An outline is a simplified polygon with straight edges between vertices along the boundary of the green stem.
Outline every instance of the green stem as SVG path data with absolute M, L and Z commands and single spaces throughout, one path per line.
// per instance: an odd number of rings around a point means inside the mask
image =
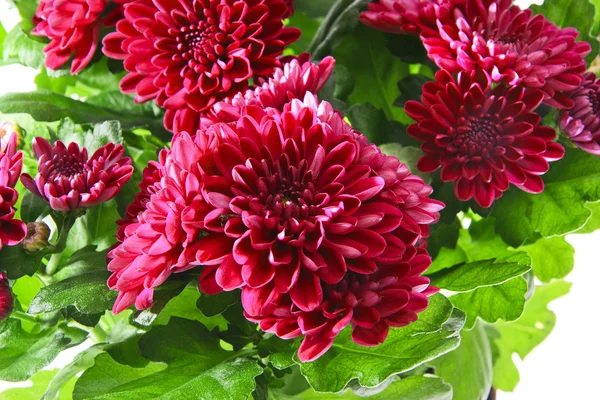
M 58 223 L 59 219 L 62 218 L 61 225 L 60 223 L 58 237 L 55 244 L 47 250 L 51 253 L 51 256 L 46 267 L 46 271 L 45 275 L 52 276 L 57 272 L 60 266 L 61 257 L 61 253 L 65 250 L 67 242 L 68 234 L 75 223 L 77 218 L 75 215 L 71 214 L 64 215 L 60 214 L 54 214 L 53 219 Z
M 57 271 L 60 265 L 60 262 L 62 258 L 62 254 L 60 253 L 56 253 L 52 254 L 46 267 L 46 274 L 50 276 L 54 275 Z
M 36 315 L 32 315 L 25 313 L 21 311 L 12 311 L 14 312 L 10 315 L 13 317 L 23 321 L 27 321 L 35 323 L 39 322 L 39 317 Z

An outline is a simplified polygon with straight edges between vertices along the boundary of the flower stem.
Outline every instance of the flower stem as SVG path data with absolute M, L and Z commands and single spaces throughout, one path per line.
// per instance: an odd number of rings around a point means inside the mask
M 36 315 L 31 315 L 21 311 L 12 311 L 14 312 L 10 315 L 13 317 L 18 319 L 22 321 L 28 321 L 34 323 L 40 322 L 39 321 L 39 317 Z

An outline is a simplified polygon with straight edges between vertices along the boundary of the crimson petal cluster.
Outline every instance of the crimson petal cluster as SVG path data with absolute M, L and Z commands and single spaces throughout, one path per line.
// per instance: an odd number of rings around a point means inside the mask
M 417 122 L 408 128 L 408 135 L 422 142 L 421 148 L 425 155 L 418 161 L 418 168 L 424 172 L 432 172 L 441 167 L 441 179 L 446 182 L 455 181 L 455 193 L 459 199 L 465 201 L 474 198 L 481 207 L 488 207 L 507 190 L 510 183 L 532 194 L 542 192 L 544 185 L 541 176 L 549 170 L 548 162 L 560 159 L 564 154 L 564 148 L 554 141 L 557 133 L 551 128 L 538 125 L 542 119 L 533 112 L 543 100 L 544 96 L 540 91 L 527 91 L 521 86 L 510 87 L 502 85 L 494 87 L 488 74 L 481 70 L 470 73 L 461 72 L 456 80 L 449 72 L 443 70 L 436 73 L 435 82 L 424 84 L 421 102 L 410 101 L 405 104 L 406 113 Z
M 71 68 L 71 73 L 76 74 L 82 71 L 90 62 L 94 56 L 100 37 L 102 27 L 113 26 L 122 14 L 122 4 L 129 0 L 40 0 L 34 19 L 35 27 L 31 34 L 49 38 L 50 42 L 44 50 L 46 57 L 46 66 L 51 69 L 59 69 L 72 59 Z
M 439 5 L 446 3 L 457 2 L 461 2 L 461 0 L 379 0 L 368 4 L 368 10 L 361 14 L 360 19 L 364 24 L 374 29 L 392 33 L 408 33 L 419 34 L 424 26 L 435 27 L 435 11 L 434 4 Z
M 124 18 L 116 24 L 117 31 L 106 36 L 104 40 L 104 53 L 112 58 L 124 61 L 125 69 L 130 73 L 121 81 L 121 90 L 125 93 L 135 93 L 137 103 L 155 99 L 157 104 L 166 109 L 165 125 L 171 131 L 176 127 L 187 128 L 186 119 L 198 120 L 199 113 L 206 111 L 216 102 L 247 89 L 251 78 L 270 75 L 280 64 L 278 58 L 286 46 L 299 38 L 300 30 L 284 27 L 283 20 L 289 13 L 288 5 L 282 0 L 134 0 L 125 5 Z
M 254 319 L 270 316 L 279 304 L 290 304 L 306 314 L 318 310 L 336 289 L 342 290 L 343 282 L 357 294 L 362 288 L 354 281 L 377 286 L 384 292 L 383 280 L 395 288 L 427 294 L 428 281 L 423 278 L 412 280 L 413 274 L 405 268 L 417 254 L 416 246 L 428 233 L 428 225 L 437 221 L 442 204 L 428 197 L 433 190 L 394 157 L 387 157 L 351 128 L 327 102 L 319 103 L 310 92 L 303 102 L 295 98 L 282 112 L 273 108 L 243 107 L 236 123 L 216 123 L 194 135 L 183 132 L 174 137 L 171 151 L 162 162 L 162 178 L 136 221 L 125 226 L 123 242 L 110 253 L 109 270 L 114 271 L 108 285 L 120 292 L 113 310 L 119 312 L 133 304 L 140 309 L 150 307 L 154 290 L 172 274 L 203 265 L 200 287 L 207 295 L 241 288 L 244 308 Z M 378 326 L 384 332 L 383 324 L 394 326 L 384 311 Z M 376 273 L 381 267 L 396 277 L 387 280 Z M 313 359 L 327 349 L 321 348 L 316 352 L 306 352 L 308 359 Z M 383 292 L 371 307 L 387 298 Z M 418 307 L 406 309 L 417 313 L 424 303 Z M 397 287 L 389 283 L 394 279 L 399 282 Z
M 3 123 L 0 129 L 1 136 L 0 161 L 0 250 L 4 245 L 13 246 L 21 242 L 27 233 L 26 225 L 21 221 L 14 219 L 15 213 L 15 205 L 18 199 L 18 193 L 15 188 L 22 170 L 23 160 L 23 153 L 17 150 L 18 134 L 15 130 L 13 124 L 7 123 Z
M 593 72 L 584 74 L 584 81 L 581 86 L 572 92 L 570 96 L 574 103 L 573 108 L 561 111 L 559 125 L 562 131 L 566 133 L 572 142 L 580 148 L 585 151 L 595 155 L 600 156 L 600 79 L 597 78 Z
M 88 208 L 109 200 L 118 194 L 124 184 L 131 178 L 133 171 L 130 157 L 124 157 L 124 146 L 110 143 L 100 148 L 88 159 L 87 149 L 79 147 L 77 143 L 71 143 L 67 146 L 60 141 L 56 141 L 53 147 L 45 138 L 35 137 L 33 144 L 33 149 L 38 161 L 38 174 L 33 178 L 27 174 L 23 174 L 21 178 L 23 185 L 36 195 L 48 201 L 53 210 L 64 212 L 68 212 L 83 208 Z
M 14 304 L 14 300 L 11 288 L 10 288 L 8 280 L 4 272 L 0 272 L 0 321 L 6 319 L 11 313 L 13 309 Z

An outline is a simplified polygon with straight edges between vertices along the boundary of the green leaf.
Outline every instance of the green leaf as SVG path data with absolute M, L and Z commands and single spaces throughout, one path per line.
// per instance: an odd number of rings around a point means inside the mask
M 42 257 L 38 254 L 31 255 L 26 252 L 20 244 L 15 246 L 4 246 L 0 253 L 0 264 L 10 279 L 17 279 L 25 275 L 32 276 L 38 269 L 41 264 Z
M 577 29 L 580 33 L 579 40 L 587 41 L 591 45 L 593 50 L 587 60 L 591 62 L 598 52 L 599 43 L 595 36 L 599 33 L 595 28 L 595 20 L 599 17 L 595 14 L 599 11 L 591 4 L 589 0 L 545 0 L 542 5 L 532 5 L 531 8 L 535 14 L 542 14 L 549 20 L 562 28 L 572 27 Z M 595 19 L 590 17 L 595 15 Z M 594 36 L 592 31 L 596 31 Z
M 561 279 L 566 277 L 574 268 L 574 263 L 575 249 L 566 241 L 564 237 L 551 237 L 553 238 L 541 239 L 530 245 L 523 246 L 519 249 L 526 251 L 530 256 L 532 260 L 533 271 L 538 279 L 542 282 L 546 283 L 556 279 Z
M 77 345 L 82 342 L 87 336 L 83 331 L 65 326 L 53 327 L 39 333 L 29 333 L 22 329 L 20 321 L 11 318 L 0 325 L 0 380 L 11 381 L 23 381 L 28 379 L 51 362 L 65 347 Z
M 392 126 L 381 109 L 377 108 L 370 103 L 353 104 L 347 111 L 347 116 L 354 128 L 366 136 L 370 142 L 378 144 L 388 142 L 393 135 Z
M 591 210 L 592 215 L 591 216 L 583 227 L 579 230 L 574 233 L 581 234 L 585 234 L 592 233 L 600 229 L 600 202 L 596 202 L 594 203 L 588 203 L 587 208 Z
M 545 188 L 543 192 L 537 195 L 529 194 L 519 190 L 510 190 L 497 200 L 492 214 L 496 217 L 496 231 L 501 235 L 505 242 L 515 247 L 520 246 L 537 231 L 544 237 L 558 236 L 576 231 L 585 225 L 592 213 L 587 206 L 587 202 L 596 202 L 600 200 L 600 158 L 576 149 L 568 149 L 565 157 L 552 165 L 549 172 L 544 176 Z
M 96 246 L 90 245 L 77 251 L 70 256 L 66 262 L 60 264 L 60 269 L 53 277 L 55 280 L 60 281 L 87 273 L 99 271 L 106 271 L 106 260 L 107 252 L 105 251 L 100 252 L 96 251 Z
M 515 277 L 522 275 L 531 269 L 531 261 L 525 252 L 519 252 L 501 259 L 477 261 L 445 269 L 430 275 L 432 285 L 445 289 L 457 292 L 468 292 L 481 287 L 497 285 Z
M 158 133 L 164 132 L 161 119 L 132 115 L 127 111 L 115 110 L 82 102 L 45 90 L 41 90 L 30 93 L 10 93 L 0 96 L 0 113 L 24 113 L 29 114 L 37 121 L 58 121 L 69 116 L 76 124 L 93 123 L 100 123 L 109 120 L 119 120 L 124 128 L 147 127 Z
M 197 322 L 178 318 L 172 318 L 167 326 L 156 326 L 149 332 L 143 335 L 139 342 L 142 355 L 151 362 L 144 368 L 137 368 L 121 365 L 105 354 L 99 356 L 94 366 L 86 371 L 77 382 L 74 393 L 74 400 L 97 398 L 101 395 L 103 399 L 179 399 L 183 398 L 222 399 L 247 399 L 256 388 L 255 377 L 262 373 L 262 369 L 255 360 L 245 357 L 239 352 L 230 352 L 221 348 L 218 337 L 214 336 L 201 324 Z
M 107 121 L 100 124 L 95 125 L 92 132 L 85 135 L 84 147 L 88 149 L 88 153 L 91 155 L 98 149 L 110 143 L 117 144 L 123 144 L 123 137 L 121 133 L 120 121 Z
M 221 314 L 235 304 L 240 302 L 240 291 L 232 291 L 230 292 L 223 292 L 212 296 L 202 295 L 197 301 L 197 307 L 205 316 L 210 317 Z
M 46 287 L 42 288 L 39 293 L 30 304 L 28 312 L 32 314 L 46 313 L 63 309 L 69 306 L 75 306 L 78 311 L 85 314 L 91 314 L 102 313 L 107 310 L 111 309 L 116 299 L 117 294 L 109 289 L 106 282 L 110 274 L 108 271 L 96 271 L 73 277 Z
M 454 349 L 459 343 L 458 333 L 464 324 L 464 314 L 458 310 L 454 309 L 449 301 L 441 295 L 436 295 L 430 298 L 429 308 L 419 315 L 418 321 L 404 328 L 391 329 L 385 343 L 373 348 L 363 347 L 353 343 L 350 330 L 346 329 L 342 331 L 329 351 L 315 361 L 301 364 L 301 371 L 314 389 L 320 392 L 340 392 L 352 379 L 357 379 L 361 386 L 373 387 L 379 385 L 392 375 L 407 371 L 423 363 Z
M 133 319 L 134 324 L 145 326 L 150 326 L 172 299 L 178 296 L 186 287 L 189 283 L 190 279 L 184 275 L 177 275 L 179 276 L 172 277 L 156 289 L 153 296 L 153 302 L 151 307 L 142 311 L 135 313 Z M 197 283 L 193 281 L 192 286 L 197 289 Z
M 337 0 L 322 0 L 318 1 L 310 0 L 295 0 L 294 4 L 295 12 L 299 12 L 304 13 L 312 18 L 319 17 L 324 17 L 328 12 L 336 1 Z
M 517 321 L 509 323 L 498 322 L 496 327 L 501 336 L 494 343 L 500 353 L 494 364 L 494 376 L 493 383 L 496 388 L 505 391 L 513 391 L 519 381 L 519 374 L 512 360 L 513 354 L 517 353 L 522 360 L 536 347 L 545 340 L 554 327 L 556 320 L 556 315 L 548 309 L 548 304 L 554 300 L 568 293 L 572 284 L 562 281 L 556 281 L 550 284 L 537 287 L 533 296 L 527 303 L 523 315 Z
M 403 108 L 406 102 L 410 100 L 420 101 L 421 98 L 422 88 L 424 84 L 431 80 L 420 74 L 410 74 L 398 82 L 398 87 L 400 92 L 400 96 L 396 100 L 394 104 L 399 107 Z
M 337 63 L 346 67 L 355 79 L 354 89 L 347 100 L 350 105 L 369 102 L 377 109 L 383 110 L 387 119 L 406 123 L 411 122 L 402 109 L 392 105 L 400 94 L 397 83 L 409 73 L 409 65 L 403 63 L 396 58 L 387 50 L 383 33 L 361 26 L 349 35 L 345 39 L 334 52 Z
M 433 376 L 411 376 L 391 383 L 383 392 L 368 397 L 369 400 L 389 400 L 393 399 L 404 400 L 452 400 L 452 387 L 441 379 Z M 289 396 L 276 394 L 270 399 L 279 400 L 290 400 L 294 399 L 311 400 L 333 400 L 337 399 L 346 400 L 358 400 L 366 398 L 356 394 L 349 390 L 339 394 L 317 392 L 311 388 L 302 393 L 297 396 Z
M 498 285 L 479 288 L 469 292 L 457 294 L 449 298 L 454 305 L 465 312 L 468 317 L 464 328 L 471 329 L 475 324 L 478 317 L 487 322 L 494 323 L 500 319 L 507 321 L 513 321 L 519 318 L 523 312 L 525 301 L 525 297 L 528 290 L 527 281 L 522 277 L 516 277 Z
M 22 25 L 18 24 L 8 33 L 3 42 L 3 61 L 8 62 L 15 61 L 25 66 L 34 68 L 35 69 L 40 69 L 44 63 L 44 56 L 43 51 L 45 44 L 32 38 L 25 33 Z
M 49 208 L 48 203 L 41 198 L 28 191 L 24 195 L 21 202 L 20 209 L 20 213 L 21 219 L 25 222 L 35 222 L 40 216 L 44 215 L 46 210 Z
M 59 370 L 42 370 L 30 378 L 31 386 L 27 387 L 15 388 L 6 390 L 0 393 L 0 398 L 3 400 L 39 400 L 42 398 L 47 399 L 44 395 L 46 389 L 51 381 L 59 372 Z M 76 379 L 71 379 L 64 383 L 60 396 L 51 398 L 53 400 L 70 400 Z
M 91 245 L 97 246 L 99 250 L 105 250 L 112 246 L 116 241 L 115 235 L 117 228 L 116 222 L 120 217 L 114 199 L 94 207 L 87 209 L 86 213 L 83 217 L 79 218 L 69 233 L 67 241 L 67 249 L 72 252 L 78 249 Z
M 490 391 L 492 384 L 492 355 L 490 346 L 486 332 L 482 324 L 478 324 L 473 330 L 461 332 L 461 343 L 458 348 L 429 363 L 436 368 L 436 375 L 452 386 L 454 398 L 462 400 L 477 400 L 486 399 Z
M 296 9 L 293 15 L 289 19 L 288 27 L 295 27 L 301 30 L 301 36 L 299 40 L 291 44 L 288 48 L 294 50 L 295 54 L 300 54 L 306 51 L 320 26 L 320 21 L 309 17 L 304 13 Z

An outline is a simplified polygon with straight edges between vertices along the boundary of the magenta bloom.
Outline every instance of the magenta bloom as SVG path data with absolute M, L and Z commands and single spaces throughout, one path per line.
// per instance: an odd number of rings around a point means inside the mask
M 119 3 L 123 3 L 128 0 L 40 0 L 34 19 L 36 26 L 33 30 L 32 34 L 49 38 L 50 42 L 44 50 L 46 57 L 46 67 L 57 70 L 72 59 L 71 74 L 76 74 L 82 71 L 89 63 L 93 57 L 97 48 L 102 27 L 114 25 L 118 16 L 120 7 Z M 106 12 L 112 8 L 113 12 Z
M 38 174 L 33 178 L 27 174 L 23 174 L 21 179 L 26 188 L 36 195 L 46 200 L 55 211 L 67 212 L 82 208 L 88 208 L 109 200 L 119 193 L 122 186 L 130 179 L 133 172 L 130 157 L 124 157 L 124 146 L 110 143 L 100 148 L 88 160 L 88 154 L 86 148 L 80 149 L 76 143 L 72 143 L 67 147 L 60 141 L 56 141 L 53 147 L 42 137 L 36 137 L 33 143 L 33 148 L 38 161 Z
M 26 225 L 21 221 L 14 219 L 15 211 L 14 205 L 18 202 L 18 193 L 14 188 L 18 180 L 21 173 L 23 161 L 23 154 L 17 148 L 18 134 L 13 130 L 6 131 L 3 129 L 4 134 L 1 139 L 2 145 L 0 151 L 0 250 L 5 245 L 12 246 L 20 243 L 27 233 Z
M 262 330 L 273 333 L 282 338 L 287 339 L 304 336 L 299 352 L 299 359 L 304 362 L 313 361 L 322 355 L 333 345 L 335 338 L 346 326 L 351 325 L 353 342 L 363 346 L 376 346 L 384 342 L 389 332 L 389 327 L 402 327 L 418 320 L 418 314 L 428 307 L 428 296 L 437 292 L 437 288 L 429 286 L 429 278 L 420 275 L 431 265 L 431 259 L 425 249 L 409 245 L 400 259 L 393 263 L 384 264 L 371 274 L 363 274 L 349 271 L 339 283 L 323 285 L 323 302 L 319 307 L 309 312 L 304 311 L 295 306 L 289 296 L 284 296 L 277 305 L 269 306 L 269 314 L 264 314 L 265 308 L 254 308 L 255 301 L 248 294 L 242 298 L 248 319 L 259 324 Z
M 12 312 L 14 304 L 14 300 L 11 288 L 10 288 L 8 280 L 4 272 L 0 272 L 0 321 L 6 319 Z
M 319 105 L 310 93 L 304 103 L 296 99 L 282 111 L 245 106 L 236 124 L 217 123 L 193 136 L 183 133 L 175 137 L 164 170 L 167 175 L 161 181 L 161 189 L 151 196 L 144 212 L 138 216 L 138 223 L 127 226 L 123 243 L 111 252 L 110 270 L 114 272 L 108 284 L 121 292 L 114 310 L 119 312 L 135 302 L 137 308 L 151 305 L 152 291 L 172 273 L 203 265 L 200 287 L 207 294 L 241 288 L 247 306 L 254 309 L 266 307 L 286 293 L 299 309 L 309 312 L 318 308 L 323 301 L 323 284 L 338 284 L 350 270 L 360 274 L 372 274 L 379 264 L 392 263 L 401 258 L 408 247 L 428 235 L 428 225 L 436 221 L 442 204 L 428 197 L 432 190 L 395 158 L 385 156 L 356 132 L 325 101 Z
M 305 53 L 297 58 L 292 59 L 281 68 L 276 68 L 272 76 L 267 79 L 259 79 L 259 85 L 253 88 L 217 103 L 205 114 L 201 118 L 201 126 L 205 127 L 218 122 L 235 122 L 239 120 L 242 107 L 250 105 L 264 108 L 268 107 L 283 111 L 285 105 L 293 99 L 303 99 L 308 92 L 316 94 L 321 90 L 333 72 L 335 61 L 332 57 L 326 57 L 317 65 L 310 62 L 310 55 Z M 195 132 L 197 128 L 185 131 L 189 132 Z
M 285 3 L 288 8 L 288 10 L 285 15 L 284 13 L 284 18 L 287 18 L 294 14 L 294 0 L 284 0 Z
M 569 95 L 575 104 L 571 109 L 561 111 L 559 126 L 561 130 L 567 134 L 573 143 L 583 150 L 595 155 L 600 156 L 600 79 L 597 79 L 594 73 L 586 73 L 584 76 L 585 79 L 579 88 L 578 88 Z
M 169 2 L 158 0 L 135 0 L 125 5 L 125 18 L 117 23 L 117 32 L 107 35 L 104 41 L 104 52 L 107 56 L 124 61 L 125 69 L 130 72 L 121 82 L 121 90 L 125 93 L 136 93 L 136 102 L 143 102 L 155 99 L 160 106 L 166 108 L 165 126 L 172 131 L 174 126 L 185 127 L 185 120 L 191 118 L 198 119 L 198 114 L 210 108 L 215 102 L 247 89 L 251 78 L 271 74 L 280 63 L 277 57 L 281 55 L 286 45 L 298 39 L 300 31 L 294 28 L 284 28 L 283 19 L 288 12 L 288 6 L 281 0 L 181 0 Z
M 455 181 L 455 193 L 458 199 L 466 201 L 474 197 L 480 206 L 488 207 L 508 189 L 510 183 L 528 192 L 539 193 L 543 191 L 544 185 L 541 176 L 549 170 L 548 162 L 560 159 L 564 154 L 564 147 L 553 141 L 556 136 L 554 129 L 538 125 L 541 118 L 533 112 L 543 100 L 544 96 L 540 91 L 525 91 L 524 87 L 499 85 L 493 88 L 490 77 L 482 70 L 470 73 L 461 72 L 456 81 L 448 71 L 439 71 L 436 75 L 436 81 L 424 84 L 421 102 L 410 101 L 405 104 L 406 113 L 417 122 L 408 128 L 408 135 L 422 142 L 421 148 L 425 154 L 419 161 L 418 168 L 424 172 L 432 172 L 441 167 L 441 179 L 446 182 Z
M 374 29 L 392 33 L 410 33 L 419 34 L 424 26 L 429 26 L 435 28 L 436 15 L 436 11 L 433 5 L 437 5 L 463 2 L 460 0 L 376 0 L 368 5 L 368 11 L 361 13 L 360 20 L 366 25 Z

